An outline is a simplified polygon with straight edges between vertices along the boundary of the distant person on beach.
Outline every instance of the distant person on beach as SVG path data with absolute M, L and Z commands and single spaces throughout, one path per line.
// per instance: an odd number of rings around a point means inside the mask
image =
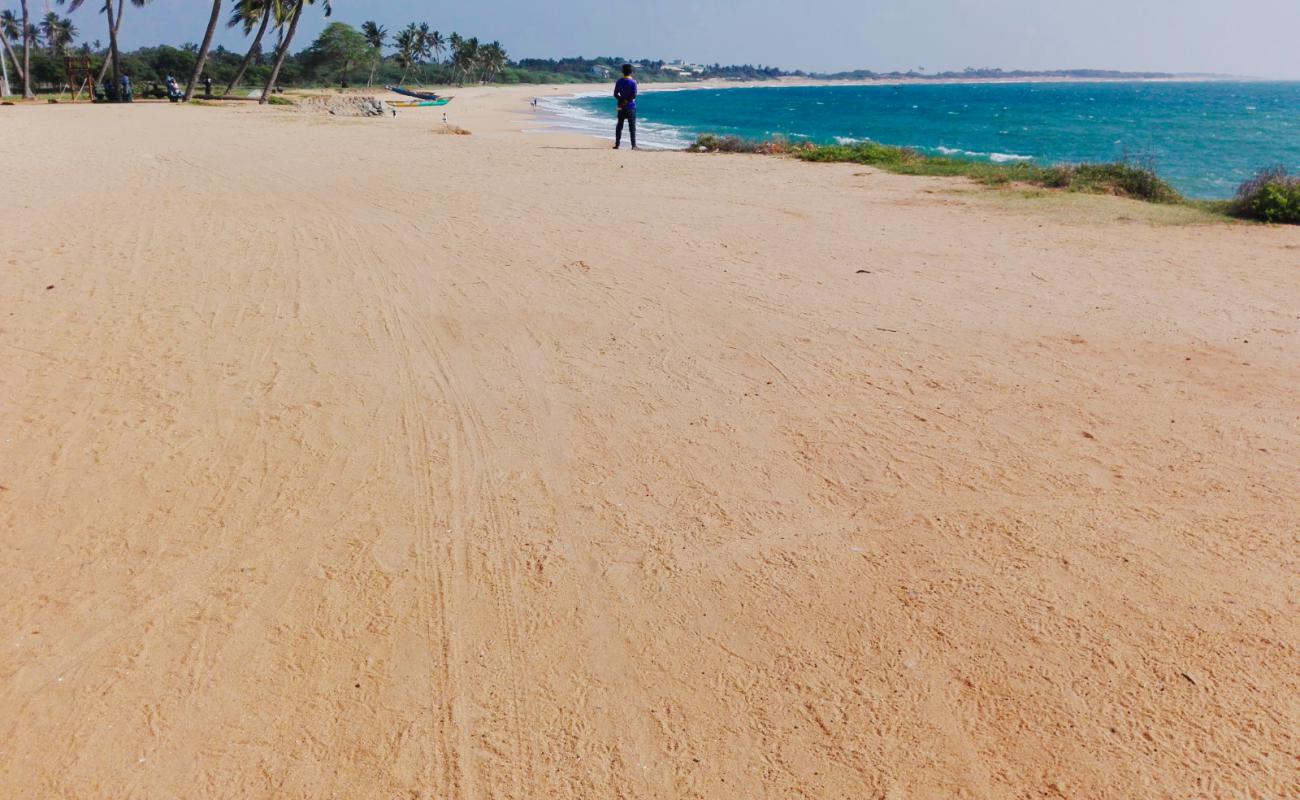
M 210 98 L 212 97 L 213 80 L 211 76 L 205 75 L 203 78 L 203 82 L 205 89 L 205 97 Z
M 616 130 L 616 142 L 613 149 L 620 149 L 623 130 L 625 121 L 628 127 L 632 149 L 637 149 L 636 138 L 636 107 L 635 102 L 638 91 L 637 82 L 632 78 L 633 68 L 631 64 L 623 64 L 622 69 L 623 77 L 617 81 L 614 91 L 618 109 L 618 116 Z
M 133 102 L 133 87 L 129 75 L 123 74 L 120 78 L 120 93 L 119 100 L 122 102 Z

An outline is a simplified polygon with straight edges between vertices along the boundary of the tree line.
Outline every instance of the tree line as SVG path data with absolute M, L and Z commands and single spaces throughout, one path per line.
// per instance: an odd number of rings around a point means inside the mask
M 299 24 L 307 13 L 333 14 L 331 0 L 213 0 L 201 43 L 176 47 L 161 45 L 122 52 L 118 45 L 124 20 L 147 12 L 152 0 L 101 0 L 102 32 L 86 34 L 56 10 L 37 18 L 30 13 L 31 0 L 0 0 L 18 6 L 0 9 L 0 63 L 11 69 L 24 97 L 33 98 L 35 88 L 60 89 L 67 83 L 66 55 L 90 57 L 98 85 L 117 88 L 123 75 L 131 76 L 142 90 L 150 80 L 159 84 L 168 76 L 186 79 L 185 97 L 191 98 L 203 77 L 211 78 L 221 95 L 259 87 L 262 103 L 280 86 L 377 84 L 494 82 L 509 83 L 571 83 L 603 78 L 626 61 L 619 57 L 510 60 L 502 44 L 440 31 L 423 22 L 413 22 L 393 32 L 371 20 L 357 27 L 332 21 L 312 44 L 294 53 Z M 636 61 L 639 80 L 768 79 L 801 74 L 768 66 L 712 64 L 692 67 L 690 73 L 663 61 Z M 245 35 L 247 46 L 233 51 L 212 43 L 222 24 Z M 60 10 L 77 11 L 85 0 L 56 0 Z
M 30 99 L 38 87 L 61 89 L 67 82 L 66 56 L 87 56 L 95 63 L 96 83 L 116 88 L 124 74 L 139 82 L 188 77 L 185 99 L 192 97 L 202 77 L 211 78 L 227 95 L 247 85 L 261 88 L 262 103 L 280 86 L 332 82 L 348 85 L 363 71 L 368 86 L 377 80 L 401 83 L 410 77 L 443 82 L 489 82 L 502 79 L 511 63 L 501 42 L 485 42 L 455 32 L 445 36 L 425 23 L 412 23 L 394 33 L 373 21 L 366 22 L 360 30 L 344 23 L 332 22 L 311 45 L 295 53 L 293 48 L 301 19 L 314 8 L 328 18 L 334 10 L 329 0 L 213 0 L 202 43 L 179 46 L 159 45 L 123 53 L 118 46 L 124 18 L 149 5 L 151 0 L 103 0 L 104 38 L 84 38 L 71 19 L 51 10 L 38 20 L 31 15 L 30 0 L 18 0 L 16 8 L 0 8 L 0 57 L 7 73 L 10 68 L 23 97 Z M 249 43 L 238 52 L 211 44 L 223 20 L 227 27 L 240 30 Z M 85 0 L 56 0 L 69 12 L 77 11 Z

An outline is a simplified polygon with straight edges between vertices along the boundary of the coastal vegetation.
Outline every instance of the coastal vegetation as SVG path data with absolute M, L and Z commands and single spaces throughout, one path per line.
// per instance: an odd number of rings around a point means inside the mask
M 59 95 L 69 88 L 67 56 L 89 57 L 98 83 L 129 74 L 140 93 L 148 97 L 169 75 L 188 79 L 188 97 L 202 77 L 212 78 L 219 94 L 233 94 L 242 86 L 262 87 L 264 97 L 277 89 L 405 83 L 546 82 L 553 76 L 523 69 L 509 59 L 505 45 L 455 33 L 445 35 L 426 22 L 413 22 L 395 33 L 370 20 L 358 28 L 343 22 L 333 22 L 311 43 L 295 51 L 299 23 L 310 10 L 331 17 L 334 7 L 326 0 L 214 0 L 205 18 L 201 44 L 155 45 L 121 53 L 117 47 L 126 6 L 147 10 L 148 0 L 116 0 L 103 5 L 108 40 L 82 38 L 71 20 L 52 13 L 39 21 L 31 18 L 26 0 L 16 9 L 0 8 L 0 58 L 16 80 L 14 88 L 30 99 L 38 93 Z M 242 32 L 249 44 L 236 50 L 211 44 L 226 12 L 225 26 Z M 58 0 L 73 12 L 82 6 L 85 0 Z
M 825 144 L 784 139 L 756 140 L 706 134 L 699 136 L 690 150 L 708 153 L 744 153 L 787 156 L 810 162 L 833 162 L 863 164 L 899 174 L 944 177 L 965 177 L 987 186 L 1018 184 L 1077 192 L 1114 195 L 1153 203 L 1191 205 L 1208 212 L 1271 223 L 1300 224 L 1300 179 L 1279 167 L 1263 170 L 1241 186 L 1233 202 L 1188 200 L 1147 165 L 1125 162 L 1042 165 L 1028 160 L 1004 163 L 928 154 L 916 149 L 869 142 Z
M 242 86 L 261 87 L 265 98 L 276 89 L 358 85 L 502 83 L 507 84 L 557 84 L 596 81 L 612 75 L 624 63 L 635 63 L 640 81 L 649 82 L 715 79 L 762 80 L 804 74 L 761 65 L 696 65 L 658 60 L 637 60 L 620 57 L 510 60 L 504 44 L 454 32 L 446 34 L 421 20 L 392 31 L 372 20 L 358 27 L 334 21 L 310 44 L 295 51 L 299 23 L 312 8 L 329 18 L 334 8 L 327 0 L 213 0 L 198 44 L 145 46 L 129 52 L 119 51 L 118 43 L 128 6 L 147 13 L 150 0 L 104 0 L 105 38 L 77 39 L 81 33 L 70 20 L 51 12 L 39 21 L 30 17 L 27 0 L 18 0 L 17 8 L 0 9 L 0 57 L 11 70 L 24 97 L 65 92 L 69 82 L 66 56 L 89 57 L 98 84 L 109 80 L 116 87 L 119 75 L 130 75 L 141 95 L 152 96 L 169 75 L 185 79 L 187 100 L 203 77 L 211 77 L 220 94 L 233 94 Z M 234 50 L 213 43 L 224 14 L 226 27 L 242 32 L 248 45 Z M 80 8 L 85 0 L 57 0 L 71 12 Z
M 1277 166 L 1261 170 L 1253 177 L 1239 187 L 1236 197 L 1229 206 L 1229 213 L 1240 217 L 1260 220 L 1272 223 L 1300 224 L 1300 176 L 1290 175 L 1284 167 Z

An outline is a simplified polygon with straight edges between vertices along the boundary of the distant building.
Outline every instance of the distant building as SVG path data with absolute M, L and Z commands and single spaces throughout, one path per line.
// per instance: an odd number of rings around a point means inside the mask
M 601 65 L 594 65 L 590 68 L 590 72 L 593 76 L 601 78 L 607 78 L 611 76 L 612 72 L 611 68 L 605 65 Z

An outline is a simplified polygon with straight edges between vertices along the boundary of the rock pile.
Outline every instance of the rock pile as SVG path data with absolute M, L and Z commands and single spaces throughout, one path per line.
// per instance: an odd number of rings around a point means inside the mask
M 299 109 L 311 113 L 326 113 L 334 116 L 347 117 L 378 117 L 391 115 L 392 111 L 388 104 L 373 97 L 341 95 L 322 95 L 300 99 L 297 105 Z

